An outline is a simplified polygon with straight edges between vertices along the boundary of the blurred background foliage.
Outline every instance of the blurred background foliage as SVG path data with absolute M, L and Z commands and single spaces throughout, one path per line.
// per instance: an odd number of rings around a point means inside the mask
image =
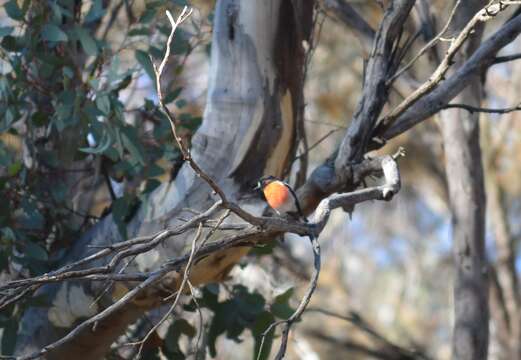
M 170 132 L 168 120 L 157 110 L 152 65 L 161 56 L 169 29 L 163 11 L 187 4 L 185 0 L 131 0 L 47 1 L 8 0 L 0 8 L 0 282 L 44 273 L 58 264 L 74 240 L 100 218 L 111 212 L 124 236 L 126 222 L 160 182 L 173 180 L 182 162 Z M 365 359 L 450 358 L 452 302 L 450 220 L 443 162 L 443 147 L 436 117 L 406 133 L 383 149 L 385 153 L 403 144 L 409 155 L 401 162 L 403 190 L 391 203 L 372 203 L 357 207 L 351 219 L 336 211 L 321 240 L 324 249 L 323 270 L 311 307 L 295 330 L 289 355 L 290 359 Z M 289 235 L 282 245 L 256 250 L 233 272 L 228 282 L 199 289 L 194 299 L 186 298 L 182 318 L 177 315 L 158 330 L 145 346 L 146 358 L 183 358 L 188 354 L 204 359 L 201 347 L 219 359 L 245 359 L 258 352 L 263 331 L 275 318 L 286 318 L 300 296 L 312 266 L 307 242 Z M 318 42 L 308 67 L 306 87 L 306 128 L 309 145 L 321 141 L 310 153 L 311 165 L 321 163 L 338 145 L 360 95 L 365 51 L 362 40 L 334 16 L 321 8 L 316 30 Z M 521 267 L 519 250 L 521 193 L 520 168 L 521 164 L 520 115 L 514 112 L 506 115 L 482 114 L 482 143 L 487 183 L 487 248 L 491 265 L 500 265 L 502 240 L 510 244 L 517 278 Z M 197 11 L 175 35 L 172 56 L 164 81 L 165 100 L 178 115 L 180 132 L 187 141 L 197 129 L 205 103 L 207 72 L 211 38 L 213 1 L 190 1 Z M 493 66 L 484 78 L 486 89 L 484 106 L 505 107 L 519 103 L 521 67 L 518 61 Z M 0 312 L 1 352 L 8 355 L 14 346 L 18 319 L 28 305 L 46 306 L 45 299 L 32 298 Z M 491 359 L 502 359 L 505 335 L 498 306 L 491 295 Z M 352 1 L 354 6 L 374 28 L 383 16 L 380 1 Z M 139 339 L 161 315 L 161 309 L 131 327 L 120 342 Z M 419 61 L 408 76 L 411 87 L 424 80 L 431 69 L 427 61 Z M 447 10 L 443 1 L 431 1 L 432 12 L 444 20 Z M 112 358 L 130 358 L 135 350 L 114 346 Z M 401 88 L 395 88 L 389 106 L 406 95 Z M 409 53 L 414 55 L 424 43 L 421 32 Z M 521 51 L 519 39 L 504 49 L 509 54 Z M 268 334 L 264 347 L 270 348 L 273 334 Z M 489 34 L 496 24 L 490 23 L 485 32 Z M 492 290 L 502 288 L 501 278 Z M 408 31 L 414 32 L 414 17 Z
M 2 3 L 0 15 L 0 200 L 0 269 L 2 281 L 47 272 L 61 260 L 73 241 L 100 218 L 111 212 L 121 233 L 125 236 L 125 224 L 137 207 L 146 203 L 147 195 L 162 182 L 174 177 L 181 163 L 178 150 L 172 141 L 169 122 L 157 109 L 152 79 L 153 73 L 152 64 L 165 50 L 156 44 L 165 44 L 170 28 L 164 17 L 166 6 L 173 7 L 185 5 L 186 1 L 79 1 L 71 0 L 49 1 L 12 0 Z M 171 49 L 176 60 L 170 62 L 169 76 L 165 78 L 165 101 L 175 107 L 179 117 L 179 126 L 182 136 L 188 140 L 201 122 L 201 108 L 193 101 L 188 102 L 186 96 L 195 97 L 193 93 L 185 90 L 186 82 L 182 74 L 187 61 L 194 51 L 208 52 L 211 23 L 211 14 L 198 12 L 189 25 L 177 32 Z M 24 307 L 21 303 L 2 312 L 0 324 L 3 329 L 2 353 L 7 354 L 12 350 L 17 321 Z

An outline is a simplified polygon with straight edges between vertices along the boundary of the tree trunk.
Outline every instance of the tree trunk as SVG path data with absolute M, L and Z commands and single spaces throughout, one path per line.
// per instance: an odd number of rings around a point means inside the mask
M 511 231 L 505 202 L 506 196 L 502 185 L 499 180 L 498 170 L 497 148 L 491 144 L 490 129 L 491 123 L 484 123 L 484 143 L 486 184 L 488 209 L 489 217 L 491 221 L 491 229 L 494 235 L 496 253 L 495 272 L 494 287 L 491 287 L 491 297 L 494 296 L 494 307 L 491 306 L 491 313 L 496 312 L 494 323 L 497 334 L 496 338 L 501 348 L 500 355 L 507 359 L 521 359 L 521 296 L 519 292 L 519 280 L 517 275 L 515 263 L 516 253 L 516 240 Z M 516 119 L 502 119 L 502 121 L 511 121 Z
M 262 174 L 280 176 L 288 168 L 295 149 L 297 121 L 301 120 L 304 58 L 303 40 L 308 40 L 312 27 L 313 1 L 249 0 L 220 0 L 216 7 L 209 81 L 208 99 L 203 122 L 193 139 L 191 153 L 197 164 L 219 184 L 230 200 L 238 202 L 253 214 L 260 214 L 263 209 L 259 200 L 240 201 Z M 86 315 L 105 308 L 128 289 L 119 286 L 117 291 L 109 291 L 96 306 L 89 306 L 107 284 L 68 283 L 44 288 L 52 308 L 33 308 L 24 315 L 17 344 L 17 354 L 28 354 L 63 336 Z M 183 209 L 206 210 L 216 199 L 207 185 L 185 164 L 173 182 L 164 184 L 154 192 L 127 226 L 129 237 L 153 234 L 161 230 L 179 225 Z M 48 355 L 48 359 L 64 359 L 74 354 L 75 359 L 101 359 L 110 345 L 127 327 L 147 310 L 159 303 L 157 298 L 145 299 L 141 298 L 114 316 L 105 319 L 93 330 L 85 331 L 60 349 Z M 244 246 L 214 254 L 199 262 L 191 271 L 191 282 L 195 285 L 222 280 L 235 264 L 249 249 Z M 128 271 L 144 271 L 156 268 L 164 261 L 183 255 L 191 245 L 192 232 L 169 239 L 157 248 L 139 256 L 128 267 Z M 83 258 L 102 247 L 121 241 L 112 217 L 108 216 L 77 241 L 67 261 Z
M 487 358 L 488 344 L 488 288 L 487 265 L 484 246 L 485 228 L 485 198 L 483 172 L 479 136 L 479 113 L 472 114 L 464 110 L 443 111 L 441 115 L 441 125 L 445 150 L 445 163 L 452 215 L 452 225 L 453 247 L 455 264 L 454 297 L 455 315 L 452 346 L 452 359 L 463 360 L 478 360 Z M 482 1 L 469 1 L 460 3 L 451 33 L 455 33 L 464 26 L 473 15 L 486 4 Z M 476 75 L 470 84 L 454 101 L 479 107 L 481 99 L 481 79 Z M 482 28 L 470 40 L 457 61 L 461 62 L 468 58 L 478 46 L 481 38 Z

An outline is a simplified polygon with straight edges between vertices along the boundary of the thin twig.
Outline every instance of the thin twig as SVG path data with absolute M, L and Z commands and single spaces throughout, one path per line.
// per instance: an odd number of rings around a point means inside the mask
M 183 159 L 188 162 L 190 166 L 198 176 L 205 180 L 212 189 L 221 199 L 225 203 L 227 202 L 225 194 L 222 190 L 209 175 L 204 172 L 193 159 L 188 148 L 186 147 L 181 138 L 178 136 L 176 128 L 176 120 L 175 116 L 168 108 L 164 102 L 161 87 L 161 77 L 164 69 L 169 59 L 171 49 L 170 46 L 177 26 L 187 19 L 191 14 L 193 10 L 185 6 L 182 12 L 175 21 L 171 13 L 167 9 L 166 14 L 172 27 L 167 43 L 165 53 L 158 68 L 153 62 L 156 84 L 156 92 L 158 97 L 158 101 L 161 109 L 168 119 L 170 124 L 173 136 L 178 145 L 183 156 Z
M 191 252 L 186 266 L 184 272 L 182 281 L 177 291 L 177 294 L 174 301 L 169 309 L 164 315 L 147 333 L 143 339 L 138 342 L 129 344 L 134 345 L 140 344 L 139 349 L 136 358 L 140 359 L 144 344 L 147 340 L 157 329 L 173 312 L 178 302 L 186 284 L 188 280 L 194 255 L 196 254 L 197 242 L 202 234 L 202 224 L 199 224 L 199 226 L 192 242 Z
M 314 259 L 314 270 L 307 289 L 297 308 L 291 316 L 287 319 L 274 322 L 268 326 L 268 327 L 262 334 L 257 360 L 261 357 L 262 352 L 266 337 L 273 329 L 279 325 L 284 324 L 280 347 L 275 359 L 279 360 L 283 358 L 286 352 L 289 333 L 290 329 L 294 322 L 298 321 L 305 310 L 316 288 L 320 271 L 321 263 L 320 246 L 317 239 L 314 235 L 310 235 L 310 239 L 312 247 Z
M 445 25 L 441 31 L 423 47 L 420 50 L 406 65 L 399 70 L 391 77 L 387 81 L 388 84 L 392 84 L 397 77 L 401 76 L 405 72 L 410 69 L 415 62 L 426 52 L 431 48 L 436 45 L 436 44 L 442 37 L 445 33 L 449 27 L 456 12 L 456 11 L 460 4 L 461 0 L 458 0 L 454 6 Z
M 431 92 L 444 78 L 451 65 L 454 65 L 454 57 L 465 42 L 474 31 L 477 25 L 493 18 L 506 9 L 507 5 L 503 2 L 496 3 L 492 0 L 484 8 L 477 12 L 461 31 L 456 38 L 452 40 L 444 58 L 439 65 L 427 81 L 426 81 L 397 106 L 379 121 L 376 127 L 377 132 L 385 132 L 395 121 L 398 117 L 421 98 Z
M 98 274 L 105 274 L 109 273 L 119 264 L 121 260 L 133 255 L 145 252 L 155 247 L 156 245 L 172 236 L 180 234 L 205 220 L 219 209 L 220 202 L 217 202 L 201 215 L 193 218 L 190 221 L 170 230 L 164 230 L 152 236 L 141 237 L 130 240 L 121 246 L 116 244 L 93 255 L 73 264 L 67 265 L 51 273 L 32 278 L 12 281 L 0 287 L 0 290 L 13 289 L 33 285 L 37 285 L 56 282 Z M 119 248 L 125 249 L 116 254 L 107 265 L 81 270 L 72 270 L 70 269 L 107 255 Z
M 307 154 L 325 140 L 334 133 L 342 129 L 335 129 L 331 130 L 313 144 L 312 146 L 308 147 L 306 151 L 299 155 L 295 158 L 295 161 L 299 159 L 304 156 L 307 156 Z
M 204 324 L 204 320 L 201 308 L 200 307 L 199 303 L 195 295 L 195 290 L 190 280 L 187 280 L 187 284 L 188 286 L 197 311 L 199 316 L 199 329 L 195 347 L 196 351 L 198 350 L 202 339 Z
M 504 108 L 489 108 L 477 107 L 465 104 L 451 103 L 453 104 L 448 104 L 443 107 L 443 109 L 457 108 L 466 110 L 471 113 L 489 113 L 504 114 L 512 112 L 521 110 L 521 103 L 510 107 Z
M 335 194 L 321 201 L 315 212 L 313 224 L 302 224 L 279 218 L 252 217 L 254 222 L 262 225 L 262 227 L 250 228 L 229 237 L 212 242 L 203 247 L 193 255 L 184 255 L 180 257 L 163 263 L 159 269 L 147 274 L 146 279 L 133 288 L 116 302 L 94 316 L 79 324 L 66 335 L 58 340 L 31 354 L 20 357 L 16 360 L 29 360 L 42 357 L 72 340 L 95 324 L 114 314 L 127 305 L 136 297 L 159 282 L 169 273 L 176 271 L 187 264 L 190 258 L 195 262 L 213 253 L 226 250 L 233 247 L 244 245 L 251 246 L 255 240 L 271 238 L 275 233 L 286 232 L 294 232 L 301 235 L 308 235 L 312 232 L 314 240 L 315 272 L 319 271 L 319 250 L 316 240 L 326 223 L 332 210 L 339 207 L 352 205 L 369 200 L 382 199 L 387 200 L 399 190 L 400 182 L 397 164 L 392 156 L 384 156 L 381 160 L 381 165 L 385 178 L 385 185 L 359 190 L 351 193 Z M 283 322 L 290 324 L 297 321 L 309 300 L 308 296 L 314 292 L 313 280 L 304 298 L 296 311 L 291 318 Z M 193 219 L 193 223 L 200 223 L 220 208 L 221 203 L 218 201 L 210 208 L 199 216 Z M 139 249 L 132 248 L 128 249 L 128 256 L 149 250 L 149 244 L 138 244 Z M 285 327 L 284 331 L 289 334 L 290 325 Z M 234 213 L 243 209 L 229 208 Z M 165 231 L 160 236 L 172 235 Z M 61 273 L 62 277 L 69 273 Z M 155 246 L 160 241 L 156 239 Z M 377 160 L 372 158 L 371 163 Z M 252 215 L 245 213 L 247 217 Z M 233 207 L 234 203 L 228 205 Z M 286 350 L 282 348 L 279 352 Z M 211 236 L 211 231 L 207 236 Z M 316 279 L 319 274 L 315 274 Z M 180 228 L 187 225 L 183 224 Z M 29 281 L 28 286 L 32 285 Z M 186 227 L 185 231 L 190 227 Z
M 308 287 L 305 294 L 296 310 L 289 319 L 286 320 L 284 326 L 279 350 L 275 358 L 277 360 L 283 359 L 286 352 L 289 332 L 294 322 L 298 321 L 305 310 L 316 288 L 320 271 L 321 262 L 320 247 L 318 240 L 315 236 L 310 236 L 310 240 L 313 248 L 314 264 L 314 270 Z

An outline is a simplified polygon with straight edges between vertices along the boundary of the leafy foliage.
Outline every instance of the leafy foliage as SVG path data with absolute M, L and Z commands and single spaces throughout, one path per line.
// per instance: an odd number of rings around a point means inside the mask
M 164 0 L 146 1 L 145 9 L 124 8 L 123 2 L 95 0 L 83 2 L 68 0 L 40 1 L 32 0 L 9 0 L 2 5 L 5 15 L 0 28 L 0 197 L 0 273 L 10 277 L 36 275 L 50 270 L 63 256 L 76 239 L 101 216 L 111 213 L 122 235 L 126 238 L 126 224 L 151 191 L 160 185 L 159 178 L 168 173 L 168 167 L 180 154 L 172 143 L 168 120 L 157 110 L 154 91 L 139 101 L 132 94 L 139 86 L 150 82 L 153 64 L 164 50 L 151 45 L 150 37 L 154 36 L 154 44 L 165 44 L 168 26 L 164 21 L 164 8 L 173 6 L 172 2 Z M 23 312 L 23 304 L 17 304 L 0 313 L 0 327 L 3 331 L 1 354 L 10 354 L 17 326 L 17 316 Z M 180 74 L 187 57 L 199 42 L 200 34 L 178 31 L 173 45 L 175 55 L 181 60 L 172 60 L 174 74 Z M 202 120 L 188 111 L 181 116 L 179 125 L 181 133 L 189 139 Z M 174 79 L 164 89 L 168 102 L 182 101 L 183 86 Z M 92 213 L 99 193 L 105 194 L 105 212 Z M 117 17 L 125 20 L 117 25 L 112 19 Z M 118 184 L 124 184 L 124 190 L 115 191 Z M 116 197 L 110 200 L 109 193 Z
M 289 318 L 295 310 L 288 304 L 294 289 L 289 289 L 275 298 L 272 303 L 268 304 L 262 295 L 256 292 L 251 292 L 242 285 L 234 285 L 230 292 L 225 300 L 219 300 L 219 284 L 210 284 L 203 289 L 202 296 L 197 302 L 201 307 L 209 308 L 214 314 L 210 323 L 207 335 L 207 343 L 209 354 L 213 357 L 217 356 L 216 342 L 218 337 L 224 334 L 228 338 L 241 343 L 241 336 L 245 330 L 249 330 L 255 339 L 254 350 L 252 359 L 268 359 L 274 336 L 274 328 L 265 334 L 270 325 L 277 320 Z M 187 305 L 186 310 L 192 311 L 196 310 L 196 302 Z
M 131 93 L 141 85 L 154 84 L 153 62 L 159 60 L 165 50 L 152 44 L 164 44 L 170 29 L 168 25 L 161 22 L 165 7 L 173 5 L 167 0 L 148 1 L 140 14 L 128 12 L 123 29 L 111 25 L 111 17 L 117 16 L 118 6 L 101 0 L 93 0 L 79 7 L 82 2 L 66 0 L 44 2 L 10 0 L 3 5 L 7 18 L 0 30 L 0 161 L 0 198 L 4 200 L 0 210 L 0 272 L 11 277 L 37 275 L 48 271 L 60 261 L 75 239 L 102 216 L 112 215 L 122 237 L 126 237 L 126 225 L 151 192 L 161 184 L 160 178 L 170 169 L 164 165 L 178 162 L 180 155 L 171 138 L 169 122 L 157 108 L 153 90 L 137 104 Z M 260 294 L 249 292 L 245 287 L 235 286 L 226 300 L 218 300 L 219 286 L 207 286 L 199 303 L 214 313 L 208 331 L 208 349 L 212 357 L 216 355 L 216 339 L 223 334 L 237 342 L 246 329 L 255 337 L 254 359 L 258 356 L 264 331 L 277 318 L 286 318 L 292 313 L 288 303 L 290 292 L 279 296 L 273 304 L 268 304 Z M 185 319 L 177 319 L 171 324 L 161 347 L 145 349 L 143 356 L 148 359 L 158 359 L 161 353 L 171 359 L 185 359 L 179 343 L 183 335 L 193 339 L 197 334 L 196 329 Z M 196 113 L 192 113 L 183 94 L 183 85 L 172 80 L 165 88 L 165 102 L 177 108 L 179 132 L 189 139 L 203 119 Z M 13 353 L 20 316 L 28 304 L 18 303 L 0 312 L 1 351 L 4 356 Z M 179 75 L 187 58 L 200 42 L 200 27 L 194 24 L 195 34 L 178 29 L 172 45 L 172 52 L 178 60 L 171 72 Z M 92 214 L 94 194 L 105 193 L 106 205 L 103 214 Z M 266 337 L 260 359 L 267 359 L 273 338 L 272 331 Z M 186 1 L 175 1 L 176 5 L 185 5 Z

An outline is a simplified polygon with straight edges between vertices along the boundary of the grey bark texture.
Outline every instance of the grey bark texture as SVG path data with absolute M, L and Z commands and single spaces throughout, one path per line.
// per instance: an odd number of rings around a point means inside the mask
M 445 152 L 445 164 L 452 216 L 453 253 L 455 262 L 454 295 L 454 321 L 452 347 L 452 358 L 458 360 L 478 360 L 487 358 L 489 326 L 487 261 L 485 257 L 485 211 L 486 205 L 479 131 L 479 113 L 470 113 L 464 110 L 448 111 L 441 112 L 441 123 Z M 463 28 L 472 16 L 486 4 L 483 0 L 461 2 L 454 20 L 453 32 Z M 476 106 L 480 106 L 482 89 L 480 76 L 475 75 L 468 86 L 456 98 L 458 102 Z M 478 48 L 483 30 L 481 26 L 465 46 L 457 61 L 461 64 Z
M 295 149 L 296 116 L 301 108 L 303 69 L 305 52 L 302 43 L 310 36 L 314 1 L 292 1 L 220 0 L 216 5 L 207 100 L 203 123 L 192 140 L 191 155 L 199 166 L 217 182 L 230 201 L 237 202 L 254 214 L 260 215 L 264 207 L 260 200 L 241 201 L 241 198 L 262 174 L 281 175 L 288 166 Z M 50 308 L 31 308 L 23 317 L 17 343 L 17 355 L 29 354 L 62 337 L 87 317 L 106 308 L 133 287 L 132 283 L 116 287 L 105 293 L 106 282 L 68 282 L 43 288 L 51 303 Z M 129 237 L 154 234 L 161 230 L 179 225 L 185 208 L 203 211 L 210 207 L 216 200 L 207 184 L 185 163 L 173 182 L 162 184 L 128 224 L 127 230 Z M 47 354 L 47 359 L 65 359 L 74 354 L 75 359 L 101 359 L 118 336 L 146 311 L 161 304 L 157 291 L 149 296 L 141 296 L 123 309 L 105 319 L 56 350 Z M 221 281 L 241 257 L 250 250 L 243 246 L 217 252 L 200 261 L 192 270 L 190 278 L 193 285 Z M 156 269 L 161 263 L 185 254 L 192 244 L 193 232 L 189 232 L 169 239 L 156 248 L 138 256 L 128 267 L 127 271 L 148 271 Z M 72 261 L 86 257 L 101 247 L 107 247 L 122 240 L 112 217 L 108 215 L 77 241 L 67 260 Z M 179 285 L 179 274 L 174 274 L 172 286 Z M 102 293 L 106 294 L 92 307 L 93 301 Z M 105 264 L 105 260 L 91 265 L 98 266 Z

